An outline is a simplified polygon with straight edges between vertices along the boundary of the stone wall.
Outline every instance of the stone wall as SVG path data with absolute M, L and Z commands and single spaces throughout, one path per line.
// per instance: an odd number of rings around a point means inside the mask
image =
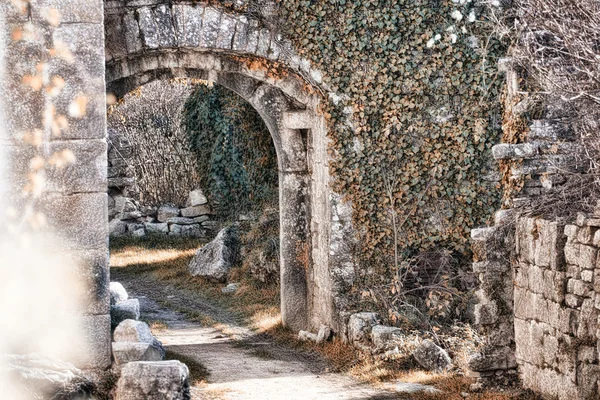
M 0 70 L 0 89 L 6 109 L 4 115 L 8 136 L 0 142 L 0 150 L 6 155 L 9 181 L 2 202 L 10 201 L 16 215 L 24 216 L 33 212 L 44 214 L 45 227 L 42 232 L 56 239 L 52 250 L 73 260 L 82 282 L 81 305 L 76 319 L 86 345 L 78 351 L 78 358 L 74 361 L 80 368 L 105 368 L 111 365 L 108 275 L 107 220 L 106 111 L 103 5 L 101 0 L 48 1 L 32 0 L 25 3 L 25 12 L 21 12 L 14 6 L 20 2 L 0 1 L 1 37 L 14 38 L 8 42 L 5 70 Z M 29 180 L 38 172 L 31 166 L 34 158 L 45 162 L 39 195 L 30 196 L 24 190 Z M 53 154 L 68 154 L 72 163 L 60 165 L 52 161 Z M 23 84 L 26 76 L 41 77 L 40 87 Z M 61 77 L 65 83 L 51 89 L 50 78 Z M 49 18 L 49 8 L 57 9 L 58 21 Z M 30 32 L 20 41 L 16 32 Z M 27 231 L 23 226 L 11 236 Z M 62 281 L 64 277 L 56 276 L 56 282 Z M 42 262 L 39 268 L 48 268 Z
M 126 137 L 113 130 L 108 130 L 108 205 L 109 233 L 111 237 L 131 236 L 136 237 L 142 237 L 148 235 L 159 235 L 188 237 L 204 239 L 210 238 L 218 227 L 218 223 L 212 217 L 212 210 L 205 195 L 198 189 L 191 192 L 188 197 L 187 205 L 182 208 L 167 204 L 155 207 L 142 204 L 134 199 L 135 195 L 130 188 L 136 183 L 130 166 L 133 147 Z
M 564 202 L 564 208 L 575 208 L 564 200 L 571 189 L 585 180 L 585 160 L 583 147 L 569 123 L 568 107 L 544 103 L 520 86 L 519 72 L 509 58 L 500 62 L 507 79 L 507 94 L 504 138 L 510 141 L 493 146 L 493 157 L 504 165 L 503 183 L 513 189 L 504 205 L 510 208 L 497 212 L 494 226 L 472 230 L 474 260 L 473 269 L 480 277 L 479 302 L 475 310 L 475 322 L 487 338 L 487 345 L 469 362 L 474 375 L 487 382 L 492 378 L 518 373 L 523 385 L 550 398 L 592 399 L 598 397 L 598 315 L 596 294 L 600 287 L 600 271 L 596 272 L 596 261 L 600 239 L 600 218 L 579 213 L 576 222 L 569 221 L 549 205 L 553 199 Z M 524 126 L 520 132 L 510 130 L 517 124 Z M 545 215 L 550 217 L 531 218 L 522 215 Z
M 598 350 L 600 343 L 600 332 L 597 328 L 600 303 L 600 268 L 597 264 L 598 248 L 600 244 L 600 214 L 590 217 L 580 214 L 575 224 L 571 224 L 532 218 L 520 218 L 516 228 L 516 240 L 517 262 L 514 273 L 515 288 L 514 293 L 514 320 L 517 362 L 524 386 L 545 394 L 553 398 L 596 399 L 598 395 Z

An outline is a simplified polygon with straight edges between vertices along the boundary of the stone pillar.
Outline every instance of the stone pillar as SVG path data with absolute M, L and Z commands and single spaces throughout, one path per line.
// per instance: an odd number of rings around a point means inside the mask
M 0 3 L 0 12 L 8 22 L 0 27 L 13 39 L 9 41 L 4 78 L 0 83 L 5 102 L 8 137 L 1 145 L 8 154 L 11 181 L 9 189 L 12 205 L 18 215 L 25 215 L 31 207 L 39 216 L 42 235 L 52 235 L 52 252 L 73 261 L 83 290 L 78 290 L 79 315 L 75 316 L 80 331 L 84 335 L 85 348 L 77 349 L 78 357 L 72 361 L 82 368 L 105 368 L 111 365 L 109 301 L 106 153 L 106 128 L 103 9 L 103 0 L 31 0 L 21 13 L 9 2 Z M 23 195 L 23 190 L 39 167 L 45 183 L 39 196 Z M 32 37 L 23 27 L 29 20 L 34 32 Z M 57 285 L 64 277 L 56 276 L 56 281 L 47 285 Z
M 280 255 L 281 259 L 280 268 L 281 306 L 282 319 L 284 326 L 296 331 L 308 329 L 308 299 L 307 278 L 310 268 L 310 244 L 308 240 L 307 224 L 308 206 L 308 176 L 306 172 L 293 172 L 279 171 L 281 248 Z

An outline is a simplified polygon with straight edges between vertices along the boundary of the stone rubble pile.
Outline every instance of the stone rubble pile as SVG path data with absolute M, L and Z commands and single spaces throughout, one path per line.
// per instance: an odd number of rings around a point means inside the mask
M 409 339 L 400 328 L 381 325 L 379 315 L 373 312 L 361 312 L 349 315 L 344 335 L 346 340 L 355 347 L 365 352 L 383 357 L 389 357 L 401 354 L 398 347 L 407 348 L 406 344 L 411 343 L 411 355 L 423 369 L 440 372 L 450 370 L 453 366 L 453 362 L 447 351 L 428 339 L 422 340 Z M 322 324 L 317 334 L 301 330 L 298 335 L 299 340 L 321 343 L 330 339 L 332 332 L 329 327 Z
M 113 335 L 112 351 L 115 365 L 120 369 L 120 377 L 117 384 L 115 398 L 119 400 L 152 400 L 179 399 L 184 400 L 190 398 L 189 387 L 189 371 L 186 365 L 176 360 L 163 361 L 167 352 L 161 342 L 155 338 L 147 324 L 139 320 L 139 299 L 130 299 L 125 289 L 119 282 L 111 282 L 110 287 L 111 309 L 111 319 L 114 328 Z M 121 319 L 129 309 L 129 304 L 136 304 L 134 318 Z

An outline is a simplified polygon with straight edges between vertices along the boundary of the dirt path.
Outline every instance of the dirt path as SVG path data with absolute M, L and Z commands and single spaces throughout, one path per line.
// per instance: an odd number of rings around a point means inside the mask
M 226 312 L 208 304 L 197 304 L 204 313 L 218 315 L 220 321 L 231 320 L 222 331 L 202 326 L 186 320 L 183 315 L 163 305 L 173 303 L 175 309 L 178 302 L 189 302 L 184 293 L 139 275 L 134 277 L 115 272 L 112 279 L 122 282 L 131 296 L 140 299 L 142 319 L 149 321 L 163 321 L 167 327 L 156 332 L 157 336 L 169 350 L 204 366 L 208 371 L 207 382 L 192 387 L 192 399 L 282 399 L 289 400 L 300 399 L 304 400 L 317 399 L 321 400 L 336 399 L 394 399 L 395 395 L 360 383 L 346 375 L 327 372 L 327 364 L 318 357 L 276 344 L 262 337 L 256 337 L 249 329 L 236 325 L 234 317 L 229 317 Z M 163 307 L 157 303 L 162 298 Z

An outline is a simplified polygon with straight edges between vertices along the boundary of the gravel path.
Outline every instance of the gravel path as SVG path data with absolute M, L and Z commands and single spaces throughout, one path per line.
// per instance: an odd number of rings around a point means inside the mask
M 168 328 L 157 331 L 156 335 L 169 350 L 185 356 L 204 366 L 210 374 L 206 383 L 193 385 L 192 399 L 221 399 L 225 400 L 252 399 L 318 400 L 339 399 L 390 399 L 397 398 L 393 393 L 380 390 L 360 383 L 347 375 L 327 372 L 327 365 L 322 359 L 272 342 L 262 337 L 257 337 L 248 329 L 231 322 L 222 331 L 200 325 L 186 320 L 183 315 L 157 303 L 157 299 L 167 299 L 169 305 L 184 301 L 189 306 L 190 299 L 176 289 L 151 280 L 142 275 L 132 276 L 114 271 L 113 280 L 120 281 L 126 288 L 131 296 L 140 299 L 142 319 L 149 321 L 163 321 Z M 219 314 L 220 320 L 227 320 L 227 313 L 208 304 L 198 304 L 198 308 L 205 312 Z

